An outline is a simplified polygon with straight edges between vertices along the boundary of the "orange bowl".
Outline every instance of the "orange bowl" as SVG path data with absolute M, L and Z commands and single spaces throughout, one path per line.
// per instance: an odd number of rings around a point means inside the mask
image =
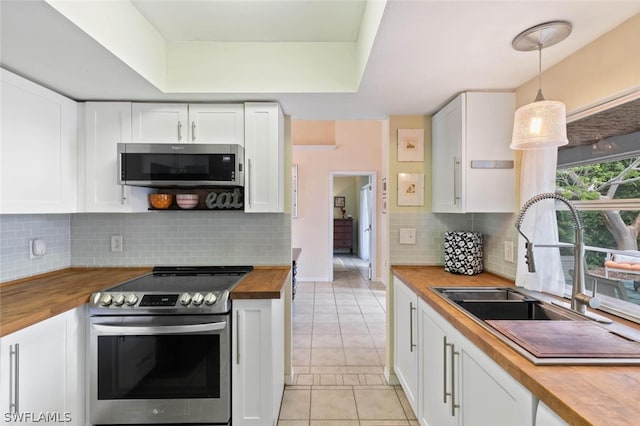
M 173 194 L 149 194 L 149 201 L 152 207 L 158 209 L 166 209 L 170 207 L 173 201 Z

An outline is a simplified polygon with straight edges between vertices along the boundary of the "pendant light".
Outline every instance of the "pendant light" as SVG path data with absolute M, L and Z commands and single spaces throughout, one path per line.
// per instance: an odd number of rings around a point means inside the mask
M 542 49 L 556 44 L 565 39 L 571 33 L 572 27 L 570 23 L 565 21 L 553 21 L 534 26 L 522 32 L 513 39 L 512 46 L 517 51 L 538 51 L 539 59 L 538 82 L 539 86 L 536 98 L 532 103 L 520 107 L 515 113 L 511 149 L 518 150 L 527 150 L 560 146 L 568 144 L 566 132 L 566 113 L 565 106 L 562 102 L 545 100 L 542 93 L 541 81 L 542 67 Z

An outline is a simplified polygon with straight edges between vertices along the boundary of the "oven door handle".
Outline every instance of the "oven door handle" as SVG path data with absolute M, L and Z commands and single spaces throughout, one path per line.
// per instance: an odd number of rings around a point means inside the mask
M 227 321 L 220 322 L 188 325 L 166 326 L 138 326 L 116 325 L 92 324 L 93 329 L 99 332 L 113 334 L 127 335 L 168 334 L 181 334 L 198 333 L 222 330 L 227 327 Z

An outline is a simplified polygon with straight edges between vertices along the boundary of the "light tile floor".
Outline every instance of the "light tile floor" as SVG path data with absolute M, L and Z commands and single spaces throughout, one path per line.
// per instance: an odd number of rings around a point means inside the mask
M 292 328 L 293 363 L 296 374 L 295 384 L 286 387 L 281 408 L 278 426 L 332 426 L 417 425 L 418 423 L 400 386 L 388 386 L 383 374 L 385 358 L 386 338 L 385 288 L 383 283 L 366 280 L 366 264 L 356 256 L 338 255 L 334 264 L 334 282 L 299 282 L 293 306 Z

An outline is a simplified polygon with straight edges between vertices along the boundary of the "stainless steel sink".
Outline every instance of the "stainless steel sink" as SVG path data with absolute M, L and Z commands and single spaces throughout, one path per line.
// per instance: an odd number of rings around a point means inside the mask
M 552 320 L 574 320 L 581 320 L 583 319 L 564 311 L 560 308 L 547 305 L 539 301 L 527 300 L 511 301 L 464 301 L 456 302 L 460 307 L 481 320 L 525 320 L 534 321 L 543 320 L 547 321 Z
M 580 315 L 567 310 L 541 301 L 510 287 L 493 287 L 491 288 L 436 288 L 444 297 L 453 302 L 469 314 L 482 321 L 489 320 L 583 320 L 586 319 Z
M 484 301 L 507 300 L 522 300 L 528 297 L 512 288 L 508 287 L 489 287 L 485 288 L 479 287 L 470 288 L 466 287 L 446 287 L 444 288 L 434 288 L 442 295 L 453 301 Z
M 536 345 L 531 341 L 527 342 L 504 333 L 499 329 L 508 324 L 512 326 L 518 322 L 520 328 L 542 330 L 543 335 L 553 330 L 568 328 L 562 322 L 574 323 L 573 329 L 583 330 L 588 329 L 596 332 L 593 336 L 602 334 L 604 330 L 623 339 L 637 343 L 638 339 L 629 336 L 638 335 L 633 332 L 629 334 L 620 332 L 620 326 L 610 331 L 607 326 L 596 327 L 593 319 L 567 308 L 560 306 L 550 296 L 520 288 L 506 287 L 433 287 L 433 291 L 501 340 L 535 364 L 542 365 L 601 364 L 640 364 L 640 343 L 638 343 L 638 356 L 621 355 L 621 353 L 609 354 L 604 355 L 592 347 L 587 349 L 583 355 L 571 353 L 571 356 L 538 356 L 526 349 L 531 344 Z M 524 326 L 520 321 L 530 321 L 532 325 Z M 558 346 L 562 346 L 566 339 L 560 339 Z M 556 343 L 552 342 L 552 350 L 556 349 Z M 577 321 L 582 321 L 585 325 L 578 325 Z

